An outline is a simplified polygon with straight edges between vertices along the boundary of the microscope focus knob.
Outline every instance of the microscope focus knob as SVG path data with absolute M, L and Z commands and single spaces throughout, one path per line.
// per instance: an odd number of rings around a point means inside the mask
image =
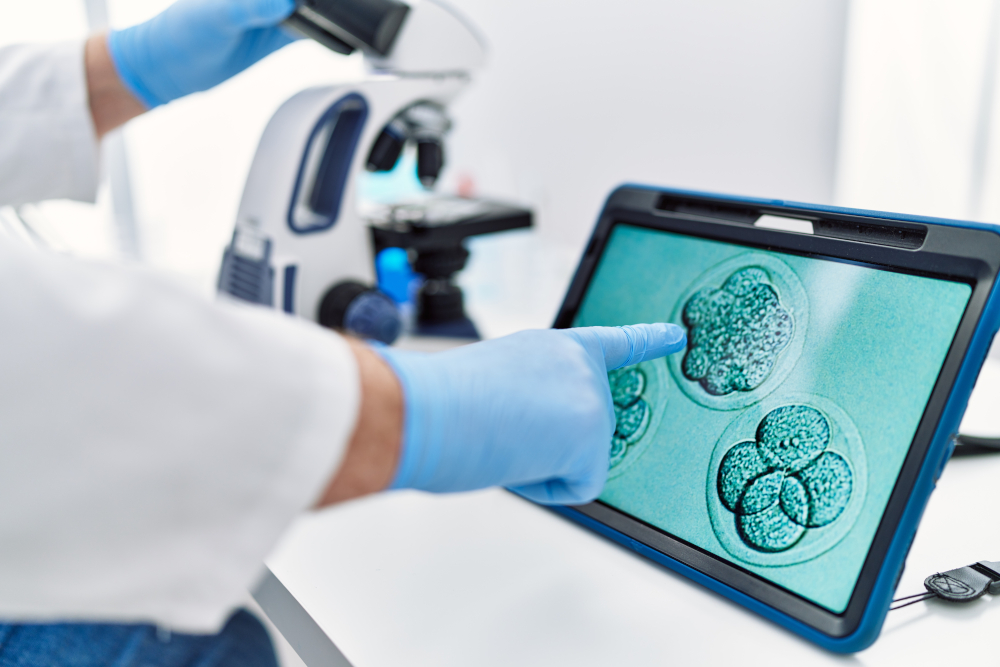
M 317 318 L 320 325 L 331 329 L 342 330 L 360 337 L 379 341 L 388 345 L 393 343 L 402 331 L 402 321 L 400 313 L 392 299 L 374 288 L 352 281 L 345 281 L 335 285 L 328 290 L 321 301 Z

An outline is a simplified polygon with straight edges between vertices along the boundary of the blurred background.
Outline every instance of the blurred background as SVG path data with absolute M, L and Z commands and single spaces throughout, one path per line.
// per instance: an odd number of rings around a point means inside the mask
M 450 0 L 483 32 L 490 50 L 489 64 L 451 111 L 456 125 L 447 145 L 447 166 L 438 190 L 495 197 L 531 206 L 536 214 L 536 229 L 474 239 L 470 266 L 461 277 L 471 313 L 487 337 L 526 327 L 548 327 L 605 197 L 617 184 L 632 182 L 801 201 L 1000 222 L 1000 137 L 996 86 L 1000 13 L 996 0 L 809 0 L 615 0 Z M 115 175 L 116 192 L 104 185 L 97 205 L 48 201 L 21 212 L 45 226 L 63 249 L 90 257 L 113 258 L 126 254 L 176 275 L 207 294 L 212 293 L 222 249 L 230 237 L 244 182 L 262 129 L 281 102 L 305 86 L 355 79 L 364 73 L 360 59 L 335 55 L 313 43 L 300 41 L 216 89 L 175 102 L 135 120 L 105 146 L 104 170 Z M 158 14 L 171 0 L 105 0 L 57 0 L 0 3 L 0 44 L 79 39 L 106 24 L 122 28 Z M 122 238 L 122 220 L 134 225 L 135 238 Z

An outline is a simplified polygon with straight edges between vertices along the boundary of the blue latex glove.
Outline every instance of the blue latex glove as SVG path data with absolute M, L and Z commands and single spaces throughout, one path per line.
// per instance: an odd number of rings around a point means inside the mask
M 411 488 L 437 492 L 461 491 L 503 485 L 532 500 L 549 504 L 577 504 L 591 501 L 600 493 L 606 480 L 615 419 L 607 371 L 684 350 L 686 339 L 683 329 L 671 324 L 645 324 L 625 327 L 593 327 L 558 330 L 528 331 L 435 354 L 424 354 L 384 348 L 378 350 L 393 367 L 402 384 L 406 408 L 401 460 L 391 488 Z
M 134 95 L 150 109 L 191 93 L 207 90 L 237 74 L 264 57 L 296 39 L 278 26 L 295 9 L 295 0 L 180 0 L 147 22 L 109 34 L 108 42 L 110 54 L 121 79 Z

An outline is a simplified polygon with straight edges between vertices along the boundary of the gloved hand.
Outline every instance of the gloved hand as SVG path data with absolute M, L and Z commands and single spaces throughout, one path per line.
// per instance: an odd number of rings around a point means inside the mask
M 292 35 L 277 26 L 294 11 L 295 0 L 180 0 L 155 17 L 142 24 L 111 33 L 108 38 L 108 47 L 119 76 L 132 93 L 150 109 L 191 93 L 207 90 L 235 75 L 269 54 L 294 40 Z
M 464 491 L 498 485 L 506 486 L 532 500 L 549 504 L 580 504 L 597 498 L 606 480 L 615 419 L 607 371 L 683 350 L 687 341 L 682 328 L 668 324 L 644 324 L 632 326 L 528 331 L 435 354 L 424 354 L 384 348 L 379 350 L 400 378 L 405 400 L 405 418 L 401 458 L 391 489 L 410 488 L 436 492 Z

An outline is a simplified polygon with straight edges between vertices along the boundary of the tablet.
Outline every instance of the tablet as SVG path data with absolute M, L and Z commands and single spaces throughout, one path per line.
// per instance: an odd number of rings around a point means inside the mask
M 999 322 L 994 286 L 1000 261 L 1000 235 L 985 225 L 781 202 L 628 186 L 616 190 L 607 202 L 556 321 L 556 328 L 669 321 L 685 327 L 689 339 L 685 352 L 609 373 L 617 423 L 612 441 L 608 482 L 597 502 L 558 511 L 711 588 L 833 651 L 860 651 L 877 637 L 926 502 L 951 450 L 960 419 Z

